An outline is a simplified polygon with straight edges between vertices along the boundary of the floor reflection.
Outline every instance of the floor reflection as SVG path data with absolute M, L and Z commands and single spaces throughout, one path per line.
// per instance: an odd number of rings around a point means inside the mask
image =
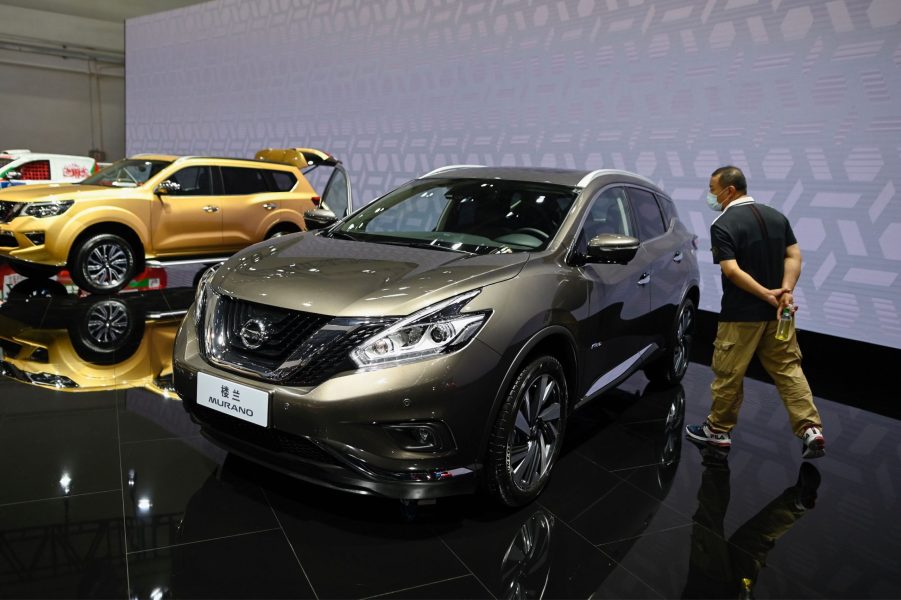
M 750 598 L 768 554 L 774 547 L 777 541 L 787 533 L 807 511 L 814 508 L 821 479 L 820 473 L 813 463 L 805 462 L 800 465 L 797 481 L 773 499 L 727 538 L 724 529 L 724 522 L 731 495 L 730 471 L 728 461 L 728 450 L 707 446 L 700 447 L 704 469 L 698 494 L 698 507 L 693 519 L 687 581 L 682 598 Z
M 153 289 L 131 288 L 130 292 L 112 296 L 82 296 L 71 293 L 57 280 L 23 280 L 7 292 L 5 301 L 0 307 L 0 345 L 3 353 L 0 374 L 33 385 L 71 392 L 80 392 L 143 387 L 163 395 L 172 394 L 172 348 L 177 329 L 187 309 L 193 301 L 193 288 L 185 287 L 166 290 L 157 277 Z
M 639 374 L 577 412 L 569 422 L 565 446 L 547 489 L 534 504 L 512 511 L 496 507 L 479 495 L 444 499 L 411 512 L 395 501 L 347 494 L 300 482 L 227 454 L 205 440 L 167 388 L 174 331 L 193 298 L 194 269 L 184 268 L 146 279 L 144 288 L 110 297 L 81 297 L 59 282 L 6 287 L 0 311 L 0 343 L 4 378 L 0 376 L 0 597 L 235 598 L 259 597 L 328 598 L 399 597 L 415 598 L 734 597 L 744 593 L 759 597 L 901 597 L 901 521 L 901 499 L 893 482 L 901 480 L 896 420 L 817 398 L 830 438 L 830 456 L 814 465 L 801 462 L 798 444 L 786 429 L 776 391 L 766 382 L 746 381 L 743 416 L 728 457 L 713 455 L 683 441 L 683 423 L 702 420 L 709 405 L 710 368 L 692 364 L 682 386 L 654 388 Z

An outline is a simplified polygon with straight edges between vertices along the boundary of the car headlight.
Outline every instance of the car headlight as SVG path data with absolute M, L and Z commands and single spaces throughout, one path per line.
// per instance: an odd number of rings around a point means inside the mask
M 210 267 L 203 273 L 198 282 L 195 294 L 194 315 L 195 321 L 200 327 L 207 293 L 206 295 L 207 288 L 221 264 L 217 264 Z
M 487 320 L 490 312 L 481 312 L 461 313 L 462 308 L 473 298 L 480 293 L 479 289 L 454 297 L 415 313 L 365 341 L 351 352 L 351 359 L 360 367 L 415 360 L 453 351 L 462 347 L 474 337 Z
M 74 200 L 61 200 L 57 201 L 36 202 L 27 204 L 23 210 L 22 214 L 39 218 L 42 218 L 60 215 L 64 213 L 74 204 Z

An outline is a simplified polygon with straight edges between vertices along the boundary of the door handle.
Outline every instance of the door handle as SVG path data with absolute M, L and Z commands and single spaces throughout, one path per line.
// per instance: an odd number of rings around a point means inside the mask
M 262 207 L 268 211 L 270 211 L 276 208 L 276 205 L 273 203 L 266 203 L 262 204 Z
M 203 207 L 203 211 L 208 213 L 212 213 L 220 211 L 218 210 L 220 209 L 216 206 L 208 205 Z
M 673 257 L 673 261 L 677 263 L 681 263 L 683 259 L 683 253 L 680 251 L 676 251 Z
M 643 286 L 649 283 L 651 279 L 651 277 L 650 273 L 646 272 L 641 275 L 641 277 L 637 283 L 638 285 Z

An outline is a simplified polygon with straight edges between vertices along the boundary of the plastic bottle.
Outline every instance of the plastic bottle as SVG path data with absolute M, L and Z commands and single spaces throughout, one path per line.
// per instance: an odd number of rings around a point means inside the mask
M 793 325 L 792 306 L 785 306 L 783 309 L 778 322 L 775 336 L 777 340 L 787 341 L 791 335 Z

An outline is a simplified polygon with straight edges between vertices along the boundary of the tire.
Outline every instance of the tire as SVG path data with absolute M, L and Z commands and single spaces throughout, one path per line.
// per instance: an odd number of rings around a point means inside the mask
M 683 377 L 687 369 L 690 356 L 696 318 L 696 308 L 692 298 L 686 297 L 679 306 L 674 320 L 667 335 L 667 346 L 664 353 L 644 368 L 645 375 L 652 383 L 669 386 L 678 383 Z
M 118 235 L 109 233 L 101 233 L 82 240 L 73 251 L 70 270 L 72 280 L 82 289 L 93 294 L 114 294 L 126 286 L 136 274 L 136 265 L 135 252 L 130 243 Z
M 112 365 L 122 362 L 132 356 L 141 343 L 145 326 L 143 319 L 130 305 L 119 298 L 99 297 L 85 301 L 79 308 L 75 317 L 75 322 L 70 325 L 70 336 L 73 347 L 80 358 L 90 363 L 98 365 Z
M 563 367 L 559 361 L 551 356 L 543 355 L 532 360 L 519 372 L 509 390 L 492 429 L 486 460 L 486 488 L 488 493 L 502 504 L 511 507 L 522 506 L 534 500 L 544 488 L 561 449 L 565 429 L 568 403 L 568 389 Z
M 47 279 L 58 274 L 60 267 L 29 263 L 16 260 L 9 260 L 8 263 L 11 269 L 17 273 L 27 278 L 40 279 Z

